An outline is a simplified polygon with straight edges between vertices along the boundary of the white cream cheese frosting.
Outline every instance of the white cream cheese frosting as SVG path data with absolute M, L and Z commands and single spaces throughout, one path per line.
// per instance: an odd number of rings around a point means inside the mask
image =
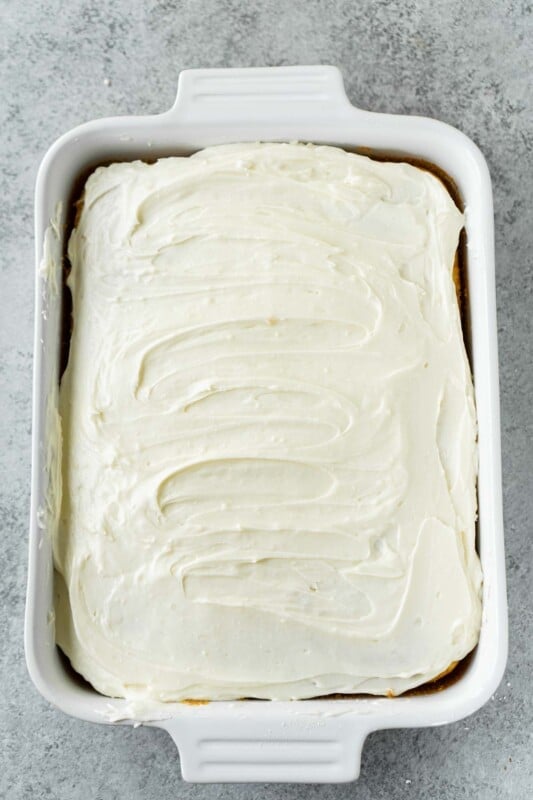
M 116 164 L 96 170 L 86 183 L 82 212 L 69 244 L 74 321 L 68 366 L 59 391 L 63 441 L 63 495 L 54 551 L 57 573 L 57 641 L 80 673 L 105 695 L 164 702 L 189 698 L 303 698 L 335 692 L 399 693 L 432 679 L 475 647 L 479 634 L 481 573 L 475 549 L 476 423 L 471 376 L 465 352 L 452 269 L 463 218 L 444 186 L 431 174 L 408 164 L 382 163 L 332 147 L 292 144 L 242 144 L 208 148 L 189 157 Z

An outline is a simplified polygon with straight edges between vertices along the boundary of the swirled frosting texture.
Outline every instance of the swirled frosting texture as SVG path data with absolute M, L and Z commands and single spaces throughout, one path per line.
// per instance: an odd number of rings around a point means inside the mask
M 474 545 L 476 456 L 473 393 L 451 271 L 463 218 L 438 178 L 407 164 L 381 163 L 334 148 L 295 144 L 244 144 L 209 148 L 187 158 L 117 164 L 95 170 L 86 185 L 83 209 L 69 246 L 74 323 L 69 361 L 59 394 L 64 442 L 62 510 L 54 553 L 58 572 L 57 637 L 75 667 L 103 694 L 167 701 L 189 698 L 301 698 L 334 692 L 398 693 L 433 678 L 474 648 L 480 625 L 480 571 Z

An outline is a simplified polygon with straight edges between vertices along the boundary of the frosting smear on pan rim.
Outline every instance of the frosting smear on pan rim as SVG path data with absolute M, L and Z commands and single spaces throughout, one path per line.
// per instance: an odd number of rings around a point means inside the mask
M 81 213 L 69 245 L 73 324 L 68 366 L 59 389 L 63 448 L 61 514 L 55 541 L 57 640 L 77 670 L 105 695 L 154 700 L 260 698 L 297 699 L 339 692 L 400 693 L 434 678 L 473 649 L 479 635 L 481 572 L 475 548 L 476 490 L 476 424 L 472 382 L 464 345 L 452 271 L 463 218 L 443 184 L 429 172 L 407 164 L 379 162 L 332 147 L 267 143 L 216 146 L 189 157 L 116 164 L 95 170 L 86 183 Z

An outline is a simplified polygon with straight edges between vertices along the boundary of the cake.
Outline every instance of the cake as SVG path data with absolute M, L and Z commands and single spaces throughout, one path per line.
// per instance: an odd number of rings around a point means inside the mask
M 479 636 L 481 572 L 475 546 L 476 496 L 476 421 L 473 390 L 452 271 L 464 218 L 443 183 L 427 170 L 405 163 L 381 162 L 334 147 L 281 142 L 213 146 L 191 156 L 100 166 L 87 180 L 69 250 L 73 319 L 68 365 L 61 381 L 59 405 L 63 440 L 61 514 L 54 540 L 57 642 L 79 673 L 102 694 L 157 702 L 254 698 L 295 700 L 336 693 L 396 695 L 435 679 L 474 649 Z

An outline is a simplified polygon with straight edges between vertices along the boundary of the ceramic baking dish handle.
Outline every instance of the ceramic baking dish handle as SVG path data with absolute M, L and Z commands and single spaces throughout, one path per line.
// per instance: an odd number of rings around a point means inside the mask
M 202 711 L 198 708 L 196 713 L 185 719 L 177 717 L 158 724 L 170 733 L 179 750 L 182 775 L 185 780 L 193 782 L 292 782 L 322 783 L 352 781 L 359 776 L 362 746 L 369 731 L 366 726 L 354 725 L 354 720 L 332 717 L 324 718 L 299 715 L 274 718 L 253 718 L 229 721 L 221 715 L 219 719 L 201 719 Z
M 291 67 L 237 69 L 209 69 L 187 70 L 180 73 L 176 101 L 173 107 L 167 114 L 178 118 L 180 122 L 205 124 L 244 123 L 249 120 L 270 121 L 282 114 L 299 120 L 323 118 L 330 120 L 338 119 L 354 111 L 345 93 L 341 72 L 334 66 L 295 66 Z

